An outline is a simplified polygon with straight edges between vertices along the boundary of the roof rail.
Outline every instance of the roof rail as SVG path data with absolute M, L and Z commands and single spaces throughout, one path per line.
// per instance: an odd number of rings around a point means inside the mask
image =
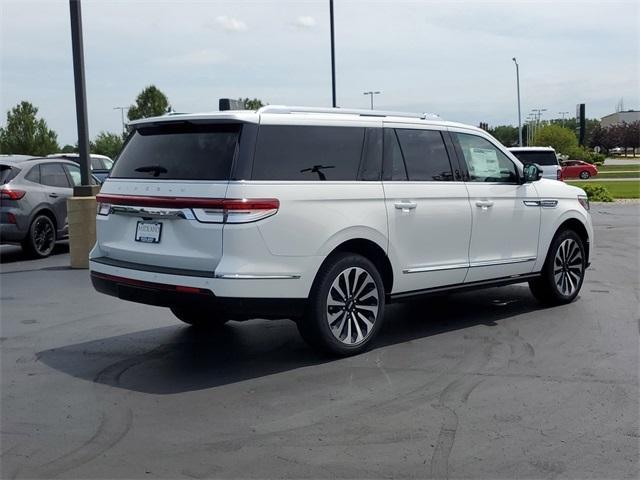
M 257 110 L 257 114 L 271 113 L 280 114 L 303 113 L 319 113 L 334 114 L 357 115 L 365 117 L 397 117 L 414 118 L 426 120 L 442 120 L 438 115 L 429 113 L 416 113 L 359 109 L 336 108 L 318 107 L 289 106 L 276 105 L 266 105 Z

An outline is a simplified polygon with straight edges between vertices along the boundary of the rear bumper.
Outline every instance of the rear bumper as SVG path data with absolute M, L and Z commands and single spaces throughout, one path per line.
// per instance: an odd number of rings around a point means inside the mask
M 22 230 L 15 224 L 4 223 L 0 223 L 0 242 L 18 243 L 25 239 L 27 234 L 27 230 Z
M 143 281 L 96 272 L 91 272 L 91 280 L 95 289 L 99 292 L 125 300 L 150 305 L 168 307 L 207 308 L 236 320 L 246 320 L 254 318 L 297 318 L 304 313 L 306 299 L 284 298 L 255 298 L 221 297 L 217 296 L 210 289 Z

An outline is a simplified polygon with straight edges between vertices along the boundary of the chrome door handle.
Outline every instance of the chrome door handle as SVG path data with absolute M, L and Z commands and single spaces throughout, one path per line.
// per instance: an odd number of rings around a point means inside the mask
M 400 209 L 404 212 L 409 212 L 409 211 L 417 208 L 417 202 L 409 201 L 405 201 L 407 202 L 396 202 L 394 205 L 396 209 Z
M 54 198 L 58 198 L 59 196 L 58 194 L 54 193 L 49 193 L 49 197 Z
M 487 210 L 494 205 L 494 202 L 492 201 L 486 200 L 482 200 L 480 201 L 476 201 L 476 206 L 482 208 L 482 210 Z

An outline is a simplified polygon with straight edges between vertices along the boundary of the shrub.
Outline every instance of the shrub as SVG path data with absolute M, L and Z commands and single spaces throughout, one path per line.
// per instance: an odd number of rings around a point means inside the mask
M 585 161 L 589 163 L 604 162 L 606 156 L 602 154 L 595 153 L 581 146 L 574 146 L 569 148 L 567 152 L 569 159 L 576 160 L 581 160 Z
M 590 201 L 597 202 L 613 202 L 614 199 L 609 192 L 607 188 L 601 185 L 597 185 L 581 184 L 580 186 L 586 193 Z

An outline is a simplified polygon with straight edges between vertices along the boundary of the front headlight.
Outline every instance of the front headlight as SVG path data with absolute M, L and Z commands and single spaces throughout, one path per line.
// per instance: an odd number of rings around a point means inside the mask
M 588 211 L 590 210 L 590 206 L 588 196 L 584 195 L 579 195 L 578 198 L 579 203 Z

